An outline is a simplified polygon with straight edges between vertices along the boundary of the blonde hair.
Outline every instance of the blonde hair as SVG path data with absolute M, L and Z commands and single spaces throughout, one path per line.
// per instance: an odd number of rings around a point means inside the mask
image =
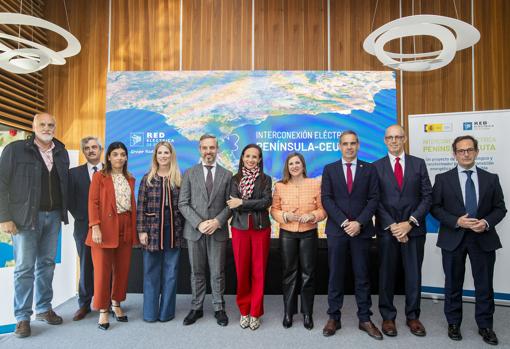
M 156 175 L 159 168 L 159 165 L 157 161 L 157 152 L 160 147 L 164 146 L 170 150 L 170 159 L 169 182 L 171 187 L 180 187 L 181 183 L 181 173 L 177 162 L 175 149 L 172 144 L 166 141 L 162 141 L 157 143 L 154 149 L 151 167 L 147 177 L 147 186 L 153 186 L 152 181 Z

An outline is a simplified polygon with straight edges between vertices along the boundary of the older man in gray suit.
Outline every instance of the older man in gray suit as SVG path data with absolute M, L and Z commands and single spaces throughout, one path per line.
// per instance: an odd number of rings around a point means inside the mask
M 225 311 L 225 304 L 223 296 L 225 287 L 225 259 L 228 236 L 228 226 L 227 222 L 231 214 L 226 202 L 229 198 L 229 190 L 232 173 L 216 163 L 218 144 L 216 137 L 208 134 L 201 136 L 199 147 L 201 158 L 201 162 L 186 171 L 182 181 L 179 200 L 179 208 L 186 220 L 184 231 L 184 236 L 188 242 L 188 249 L 191 267 L 192 309 L 183 321 L 183 325 L 190 325 L 203 316 L 203 303 L 206 292 L 206 265 L 209 265 L 213 303 L 217 323 L 221 326 L 228 326 L 228 318 Z

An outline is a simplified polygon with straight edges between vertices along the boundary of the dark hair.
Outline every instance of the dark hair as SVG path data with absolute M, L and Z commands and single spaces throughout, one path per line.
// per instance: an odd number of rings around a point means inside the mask
M 457 143 L 458 143 L 464 140 L 470 140 L 473 142 L 475 150 L 478 151 L 478 142 L 473 136 L 469 135 L 463 135 L 465 136 L 460 136 L 455 138 L 452 144 L 452 149 L 455 154 L 456 150 Z
M 260 161 L 258 165 L 260 169 L 260 177 L 264 177 L 263 170 L 263 159 L 262 150 L 260 146 L 252 143 L 253 144 L 249 144 L 243 148 L 239 161 L 238 171 L 235 176 L 239 180 L 243 177 L 242 170 L 244 166 L 243 159 L 245 153 L 248 149 L 253 148 L 257 149 L 259 152 L 260 157 Z
M 342 132 L 339 139 L 339 143 L 341 143 L 341 140 L 343 136 L 348 135 L 354 135 L 356 139 L 356 142 L 359 143 L 359 139 L 357 133 L 355 131 L 351 130 L 346 130 Z
M 102 173 L 106 175 L 110 175 L 112 171 L 112 166 L 109 157 L 113 151 L 117 149 L 121 149 L 125 151 L 126 155 L 126 161 L 123 167 L 122 171 L 125 177 L 128 178 L 131 176 L 127 170 L 128 156 L 128 151 L 124 143 L 116 141 L 117 142 L 113 142 L 108 146 L 107 151 L 105 155 L 105 165 L 102 171 Z
M 303 177 L 307 179 L 307 174 L 306 163 L 304 157 L 301 153 L 295 152 L 291 152 L 287 157 L 285 161 L 283 172 L 283 177 L 280 182 L 284 184 L 287 184 L 291 178 L 291 177 L 288 164 L 289 164 L 290 159 L 294 157 L 298 157 L 300 160 L 303 166 Z

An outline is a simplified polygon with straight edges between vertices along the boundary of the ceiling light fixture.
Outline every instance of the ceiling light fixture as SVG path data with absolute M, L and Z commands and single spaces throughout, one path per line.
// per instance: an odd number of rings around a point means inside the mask
M 412 15 L 394 20 L 385 24 L 374 31 L 364 40 L 363 47 L 366 52 L 377 57 L 384 65 L 397 70 L 417 72 L 438 69 L 444 67 L 454 59 L 456 52 L 474 45 L 480 40 L 480 32 L 473 26 L 460 20 L 448 17 L 435 15 Z M 441 50 L 431 52 L 413 53 L 397 53 L 384 50 L 385 44 L 392 40 L 417 36 L 430 36 L 439 40 L 442 46 Z M 374 14 L 374 20 L 377 7 L 377 2 Z M 414 0 L 413 1 L 413 14 L 414 14 Z M 415 52 L 414 40 L 413 47 Z
M 18 43 L 18 48 L 11 48 L 0 42 L 0 68 L 16 74 L 26 74 L 35 72 L 43 69 L 50 64 L 61 65 L 66 63 L 65 58 L 73 56 L 79 53 L 81 49 L 80 43 L 76 37 L 59 26 L 48 21 L 32 16 L 19 13 L 12 13 L 0 12 L 0 24 L 9 25 L 22 25 L 43 28 L 56 33 L 63 37 L 67 42 L 67 47 L 63 50 L 57 52 L 45 46 L 19 36 L 13 36 L 0 31 L 0 39 L 4 39 Z M 19 44 L 27 46 L 20 49 Z

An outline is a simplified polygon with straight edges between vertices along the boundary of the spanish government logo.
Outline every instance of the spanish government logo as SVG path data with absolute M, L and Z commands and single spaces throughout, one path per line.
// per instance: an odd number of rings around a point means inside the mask
M 451 132 L 453 128 L 451 123 L 436 123 L 432 124 L 424 124 L 424 131 L 425 133 L 436 132 Z

